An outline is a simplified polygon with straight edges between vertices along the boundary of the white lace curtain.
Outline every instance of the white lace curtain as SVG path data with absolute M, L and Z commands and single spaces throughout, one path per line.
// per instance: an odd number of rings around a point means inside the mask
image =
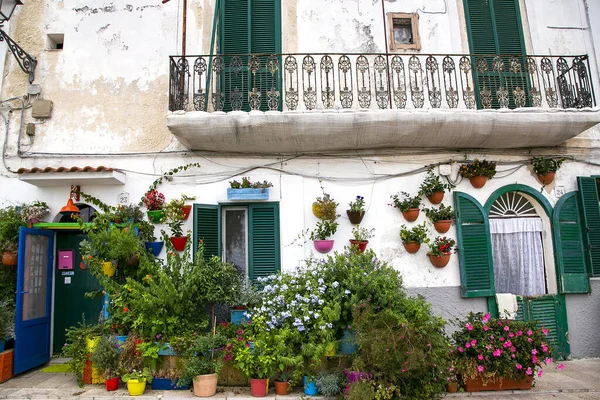
M 546 293 L 543 251 L 541 236 L 542 228 L 542 221 L 538 218 L 517 218 L 505 219 L 491 218 L 490 225 L 495 285 L 496 293 L 510 293 L 518 295 L 538 295 Z

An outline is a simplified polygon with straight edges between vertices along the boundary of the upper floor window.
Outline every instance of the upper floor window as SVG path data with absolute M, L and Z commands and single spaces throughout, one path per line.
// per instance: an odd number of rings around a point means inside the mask
M 412 49 L 417 50 L 421 49 L 419 33 L 418 32 L 418 14 L 414 13 L 390 13 L 388 16 L 388 24 L 390 33 L 389 37 L 391 50 Z

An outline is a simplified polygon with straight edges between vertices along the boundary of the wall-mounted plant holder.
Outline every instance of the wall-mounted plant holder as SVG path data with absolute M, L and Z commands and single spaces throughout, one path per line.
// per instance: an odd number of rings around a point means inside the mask
M 269 188 L 239 188 L 241 189 L 227 188 L 227 200 L 269 200 Z

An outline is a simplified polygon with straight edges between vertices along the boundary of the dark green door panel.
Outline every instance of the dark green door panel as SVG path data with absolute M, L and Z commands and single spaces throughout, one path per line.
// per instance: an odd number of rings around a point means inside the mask
M 65 329 L 77 325 L 82 319 L 84 314 L 86 322 L 92 324 L 97 323 L 102 309 L 102 297 L 99 295 L 93 298 L 89 298 L 84 295 L 89 292 L 98 292 L 102 290 L 100 284 L 90 273 L 88 269 L 80 269 L 81 255 L 79 249 L 79 243 L 87 236 L 78 232 L 56 232 L 56 250 L 70 249 L 74 251 L 73 263 L 74 268 L 70 270 L 58 270 L 56 266 L 54 268 L 55 284 L 54 305 L 53 354 L 59 355 L 65 342 Z

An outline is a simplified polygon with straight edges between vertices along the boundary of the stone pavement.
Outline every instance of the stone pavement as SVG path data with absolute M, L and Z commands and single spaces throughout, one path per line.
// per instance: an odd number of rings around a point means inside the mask
M 482 392 L 476 393 L 463 393 L 449 394 L 447 398 L 460 397 L 474 397 L 483 400 L 497 400 L 588 399 L 600 399 L 600 359 L 585 359 L 564 362 L 565 368 L 561 371 L 557 370 L 555 365 L 545 367 L 543 377 L 536 380 L 536 385 L 533 389 L 526 391 Z M 57 373 L 42 373 L 38 371 L 32 371 L 14 378 L 0 385 L 0 399 L 80 399 L 87 400 L 98 399 L 105 400 L 130 398 L 127 394 L 127 390 L 122 386 L 116 392 L 107 392 L 102 385 L 87 385 L 82 388 L 78 387 L 73 374 Z M 194 397 L 191 391 L 157 391 L 147 390 L 143 396 L 131 397 L 140 400 L 160 400 L 189 399 Z M 214 398 L 222 400 L 226 399 L 247 400 L 254 399 L 250 394 L 248 388 L 238 388 L 220 387 L 218 393 Z M 292 400 L 307 399 L 298 391 L 286 396 L 278 396 L 271 394 L 266 398 Z

